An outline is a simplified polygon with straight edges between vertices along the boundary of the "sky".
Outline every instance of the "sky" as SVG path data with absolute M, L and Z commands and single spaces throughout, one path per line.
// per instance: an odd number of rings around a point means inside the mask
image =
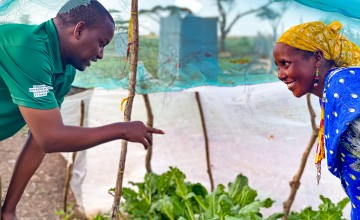
M 317 20 L 322 20 L 327 18 L 340 20 L 344 25 L 349 24 L 354 29 L 360 31 L 359 21 L 355 19 L 351 19 L 338 13 L 332 12 L 326 12 L 303 5 L 295 1 L 293 1 L 286 9 L 283 14 L 277 31 L 281 33 L 291 27 L 300 23 Z M 174 5 L 191 9 L 196 16 L 205 17 L 214 17 L 218 16 L 218 13 L 215 0 L 139 0 L 139 9 L 151 9 L 156 5 L 160 5 L 164 6 L 169 5 Z M 239 36 L 237 35 L 246 36 L 255 36 L 258 32 L 265 33 L 271 33 L 271 24 L 267 21 L 263 21 L 253 14 L 241 18 L 232 29 L 229 34 L 230 35 Z M 249 9 L 256 8 L 260 5 L 265 4 L 269 0 L 238 0 L 229 15 L 229 21 L 237 13 L 249 10 Z M 140 29 L 145 35 L 149 30 L 157 33 L 159 28 L 157 23 L 146 17 L 140 17 Z M 281 5 L 277 4 L 273 4 L 274 8 L 279 9 Z M 102 0 L 105 2 L 114 0 Z
M 12 17 L 19 19 L 24 12 L 25 11 L 29 11 L 31 21 L 35 23 L 39 23 L 54 16 L 59 8 L 63 5 L 66 0 L 17 0 L 21 3 L 20 9 L 10 13 Z M 192 10 L 194 15 L 202 17 L 216 17 L 218 14 L 215 0 L 139 0 L 139 10 L 144 9 L 150 9 L 157 5 L 165 6 L 174 5 L 181 7 L 186 7 Z M 283 14 L 283 16 L 279 26 L 278 31 L 281 32 L 292 26 L 306 21 L 319 20 L 319 18 L 324 17 L 325 12 L 302 5 L 294 1 L 288 7 Z M 249 15 L 240 19 L 232 29 L 229 35 L 240 36 L 255 36 L 258 32 L 265 33 L 271 33 L 271 27 L 269 21 L 263 21 L 253 15 Z M 130 15 L 130 10 L 131 0 L 99 0 L 107 9 L 118 9 L 120 12 L 120 17 L 125 20 L 129 19 Z M 143 15 L 139 17 L 140 23 L 140 34 L 145 35 L 151 33 L 159 34 L 159 23 L 155 21 L 148 16 Z M 242 12 L 266 3 L 269 0 L 238 0 L 232 11 L 229 15 L 229 21 L 237 12 Z M 54 10 L 48 11 L 44 8 L 38 6 L 45 4 Z M 342 16 L 337 13 L 332 13 L 331 15 Z M 278 7 L 280 5 L 273 5 Z
M 19 19 L 23 13 L 30 14 L 31 21 L 35 23 L 40 23 L 46 18 L 54 17 L 59 8 L 67 1 L 65 0 L 49 0 L 45 1 L 41 0 L 18 0 L 20 4 L 19 10 L 14 10 L 14 12 L 10 13 L 12 17 Z M 216 17 L 218 14 L 215 0 L 138 0 L 139 10 L 144 9 L 150 9 L 157 5 L 165 6 L 174 5 L 191 9 L 196 16 L 205 17 Z M 262 32 L 269 32 L 271 31 L 269 23 L 260 23 L 260 19 L 252 15 L 241 18 L 229 35 L 255 35 L 260 30 L 253 27 L 260 27 Z M 126 20 L 130 17 L 131 0 L 99 0 L 107 9 L 117 9 L 121 11 L 120 15 L 122 19 Z M 300 22 L 301 19 L 307 18 L 311 18 L 308 11 L 304 17 L 304 12 L 298 9 L 298 4 L 296 5 L 291 5 L 284 15 L 286 18 L 286 22 L 283 22 L 284 28 Z M 148 16 L 140 16 L 140 33 L 145 35 L 152 32 L 157 34 L 159 30 L 159 24 Z M 234 16 L 236 12 L 239 12 L 253 8 L 268 1 L 269 0 L 237 0 L 239 4 L 235 5 L 230 16 Z M 53 11 L 49 11 L 45 8 L 42 8 L 41 5 L 45 5 L 50 7 Z
M 181 7 L 186 7 L 192 10 L 195 15 L 202 17 L 216 17 L 218 14 L 215 0 L 144 0 L 139 0 L 139 9 L 150 9 L 157 5 L 167 6 L 170 5 L 175 5 Z M 248 16 L 244 17 L 238 22 L 230 33 L 230 35 L 256 35 L 259 30 L 263 32 L 270 33 L 271 31 L 270 23 L 261 22 L 260 19 L 252 15 Z M 301 22 L 302 21 L 313 20 L 317 17 L 316 10 L 303 6 L 298 3 L 294 2 L 286 11 L 284 15 L 285 20 L 281 22 L 285 29 Z M 229 15 L 234 17 L 235 13 L 254 8 L 267 2 L 267 0 L 239 0 L 232 11 L 233 13 Z M 159 29 L 158 24 L 145 16 L 144 18 L 141 18 L 140 31 L 147 32 L 152 30 L 156 33 Z M 112 0 L 103 0 L 104 5 Z M 258 27 L 260 28 L 253 28 Z

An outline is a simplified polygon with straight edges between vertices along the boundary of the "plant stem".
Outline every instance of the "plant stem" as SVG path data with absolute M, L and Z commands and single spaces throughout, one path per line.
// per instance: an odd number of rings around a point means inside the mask
M 193 212 L 190 205 L 189 204 L 189 203 L 186 199 L 185 204 L 185 205 L 188 211 L 189 215 L 189 216 L 192 220 L 196 220 Z

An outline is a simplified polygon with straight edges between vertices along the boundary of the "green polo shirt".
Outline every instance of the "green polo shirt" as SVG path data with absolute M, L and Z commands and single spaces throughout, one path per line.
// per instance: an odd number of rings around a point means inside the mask
M 0 141 L 13 135 L 26 124 L 18 108 L 19 105 L 31 108 L 47 110 L 48 109 L 59 108 L 70 88 L 75 76 L 75 68 L 69 65 L 64 70 L 61 63 L 59 42 L 55 25 L 51 19 L 39 25 L 9 24 L 0 25 Z

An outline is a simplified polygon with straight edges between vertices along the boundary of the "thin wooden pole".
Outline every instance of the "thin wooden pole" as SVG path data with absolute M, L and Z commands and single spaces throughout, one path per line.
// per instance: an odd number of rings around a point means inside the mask
M 291 189 L 290 194 L 288 198 L 283 204 L 283 211 L 284 215 L 283 220 L 287 220 L 290 212 L 291 207 L 295 199 L 296 194 L 298 189 L 300 185 L 300 180 L 306 165 L 307 159 L 315 142 L 317 138 L 319 129 L 316 125 L 315 119 L 316 115 L 312 107 L 311 103 L 310 94 L 307 94 L 306 99 L 307 97 L 307 103 L 309 112 L 311 117 L 312 133 L 308 144 L 302 156 L 301 163 L 299 169 L 296 174 L 290 182 L 289 184 Z
M 207 170 L 209 177 L 210 181 L 211 191 L 215 190 L 214 189 L 214 182 L 212 174 L 210 158 L 209 144 L 207 132 L 205 120 L 201 103 L 199 94 L 196 90 L 195 94 L 197 102 L 199 109 L 202 125 L 204 135 L 205 143 L 206 158 L 207 164 Z
M 137 71 L 138 55 L 139 35 L 138 28 L 138 0 L 132 0 L 131 7 L 131 27 L 132 33 L 130 33 L 132 37 L 131 38 L 131 42 L 129 42 L 131 52 L 130 65 L 130 74 L 128 91 L 128 99 L 126 103 L 124 114 L 124 122 L 129 122 L 131 119 L 131 115 L 133 100 L 135 96 L 136 75 Z M 127 141 L 123 140 L 122 143 L 121 152 L 118 171 L 115 192 L 114 200 L 112 210 L 112 220 L 119 220 L 119 213 L 120 201 L 122 193 L 123 178 L 125 167 L 126 158 L 127 150 Z
M 147 126 L 152 127 L 153 127 L 153 123 L 154 119 L 151 106 L 150 100 L 148 96 L 148 94 L 144 94 L 143 96 L 147 113 Z M 147 150 L 147 151 L 145 162 L 145 166 L 148 174 L 152 172 L 151 162 L 153 149 L 153 145 L 150 145 Z M 152 134 L 151 135 L 152 137 Z
M 77 153 L 78 152 L 73 152 L 72 155 L 72 159 L 71 163 L 68 163 L 66 173 L 63 196 L 63 208 L 65 214 L 67 211 L 67 199 L 69 190 L 70 182 L 72 177 L 74 164 L 76 159 Z M 80 127 L 84 127 L 84 123 L 85 105 L 83 100 L 81 100 L 80 105 Z
M 2 206 L 2 202 L 1 197 L 2 199 L 2 194 L 1 181 L 1 175 L 0 178 L 0 220 L 1 220 L 1 214 Z

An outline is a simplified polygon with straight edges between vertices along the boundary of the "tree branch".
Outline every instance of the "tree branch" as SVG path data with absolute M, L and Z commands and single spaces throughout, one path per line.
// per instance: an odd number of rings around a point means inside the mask
M 258 11 L 260 11 L 268 7 L 274 2 L 276 1 L 274 0 L 269 0 L 267 3 L 255 9 L 251 9 L 242 13 L 238 13 L 235 18 L 231 21 L 228 27 L 226 28 L 225 33 L 228 34 L 232 28 L 236 23 L 239 19 L 247 15 L 254 13 Z
M 316 141 L 318 134 L 319 129 L 316 125 L 315 121 L 316 115 L 312 107 L 311 103 L 310 94 L 306 94 L 308 109 L 311 117 L 312 133 L 308 144 L 305 150 L 301 159 L 301 163 L 299 169 L 296 174 L 293 178 L 289 183 L 291 188 L 290 194 L 288 198 L 283 204 L 283 209 L 284 215 L 283 219 L 287 220 L 290 212 L 291 207 L 295 199 L 296 194 L 298 189 L 300 185 L 300 180 L 306 165 L 307 159 L 313 146 Z

